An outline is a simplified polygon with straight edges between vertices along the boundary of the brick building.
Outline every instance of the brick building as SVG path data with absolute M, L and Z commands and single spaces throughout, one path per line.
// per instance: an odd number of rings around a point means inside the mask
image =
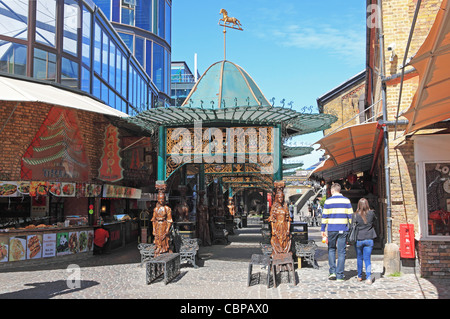
M 434 64 L 442 62 L 434 57 L 433 49 L 438 52 L 443 51 L 439 46 L 445 37 L 449 19 L 444 13 L 448 5 L 447 0 L 424 0 L 420 2 L 416 0 L 367 0 L 367 30 L 364 110 L 371 110 L 381 131 L 374 137 L 372 166 L 369 177 L 377 183 L 377 206 L 383 222 L 383 244 L 396 245 L 401 252 L 400 257 L 402 268 L 407 270 L 407 266 L 418 266 L 423 277 L 450 277 L 450 230 L 449 226 L 450 192 L 448 175 L 450 155 L 445 146 L 450 142 L 449 107 L 446 103 L 449 90 L 445 78 L 430 84 L 437 75 L 432 73 L 436 70 L 448 70 Z M 414 226 L 415 247 L 411 254 L 405 254 L 404 240 L 401 240 L 400 231 L 406 224 Z M 343 165 L 325 165 L 316 177 L 326 177 L 330 180 L 340 171 Z M 346 124 L 338 129 L 336 134 L 342 134 L 353 123 L 349 121 L 350 112 L 341 112 L 343 117 L 340 122 Z M 426 104 L 423 99 L 433 98 L 433 94 L 441 95 L 437 104 Z M 433 48 L 428 56 L 421 53 L 428 47 Z M 330 159 L 334 159 L 336 152 L 329 152 Z M 353 160 L 362 163 L 362 157 Z M 428 106 L 427 111 L 419 111 Z M 426 63 L 420 64 L 423 58 Z M 424 119 L 424 125 L 419 124 Z

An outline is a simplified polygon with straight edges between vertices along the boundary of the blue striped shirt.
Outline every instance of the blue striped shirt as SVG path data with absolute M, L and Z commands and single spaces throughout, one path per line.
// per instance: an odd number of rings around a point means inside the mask
M 351 223 L 353 211 L 351 203 L 349 199 L 345 197 L 341 194 L 335 194 L 329 198 L 325 201 L 324 206 L 322 217 L 322 222 L 321 231 L 324 232 L 328 224 L 328 231 L 348 231 L 348 223 Z

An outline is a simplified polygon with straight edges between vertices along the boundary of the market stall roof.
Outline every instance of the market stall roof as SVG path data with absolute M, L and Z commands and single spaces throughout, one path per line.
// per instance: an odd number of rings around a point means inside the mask
M 290 146 L 284 145 L 283 147 L 282 154 L 283 158 L 287 158 L 300 156 L 308 154 L 310 154 L 314 149 L 313 147 L 297 146 Z
M 90 97 L 81 93 L 76 93 L 67 89 L 61 88 L 49 83 L 36 82 L 29 80 L 14 78 L 4 75 L 0 75 L 0 100 L 5 101 L 14 101 L 39 102 L 93 112 L 115 117 L 126 118 L 128 115 Z
M 325 155 L 329 157 L 311 172 L 310 176 L 320 177 L 331 176 L 336 179 L 344 177 L 350 173 L 362 172 L 370 169 L 376 152 L 381 126 L 376 122 L 369 122 L 371 123 L 359 124 L 344 128 L 332 134 L 321 139 L 317 143 L 321 145 L 321 149 L 325 150 Z M 327 174 L 324 173 L 318 174 L 327 170 Z
M 291 108 L 277 107 L 270 104 L 252 78 L 239 66 L 227 60 L 214 63 L 208 68 L 193 88 L 181 107 L 156 108 L 148 110 L 128 119 L 131 122 L 151 129 L 156 132 L 160 125 L 169 127 L 184 126 L 193 126 L 195 121 L 200 121 L 205 125 L 227 126 L 232 125 L 264 125 L 271 126 L 277 124 L 281 124 L 283 128 L 282 133 L 284 137 L 299 135 L 327 129 L 337 120 L 336 116 L 328 114 L 312 114 L 300 113 Z
M 419 86 L 413 99 L 411 106 L 402 115 L 406 117 L 409 122 L 404 134 L 423 128 L 427 126 L 450 118 L 450 79 L 449 75 L 450 65 L 450 2 L 443 0 L 441 6 L 434 23 L 426 39 L 410 63 L 418 72 L 420 77 Z

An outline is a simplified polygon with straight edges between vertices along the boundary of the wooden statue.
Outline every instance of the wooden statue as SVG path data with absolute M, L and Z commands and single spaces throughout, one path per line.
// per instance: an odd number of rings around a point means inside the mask
M 208 206 L 204 204 L 203 199 L 204 201 L 204 196 L 205 192 L 203 191 L 199 191 L 197 210 L 198 229 L 198 233 L 200 240 L 201 238 L 202 245 L 209 246 L 211 245 L 211 239 L 209 229 L 209 219 Z
M 229 201 L 228 206 L 229 214 L 234 217 L 236 212 L 236 208 L 233 201 L 233 197 L 229 197 Z
M 166 205 L 165 200 L 165 196 L 166 184 L 157 184 L 156 186 L 158 190 L 158 201 L 154 209 L 152 218 L 153 232 L 155 248 L 155 257 L 159 255 L 167 252 L 172 253 L 169 247 L 170 233 L 171 226 L 173 222 L 172 217 L 172 212 L 170 207 Z
M 284 182 L 276 182 L 275 185 L 276 189 L 275 202 L 272 207 L 270 212 L 270 216 L 268 220 L 271 224 L 272 230 L 271 244 L 273 251 L 272 256 L 278 254 L 285 254 L 290 253 L 291 243 L 290 232 L 290 228 L 291 220 L 288 207 L 284 200 Z
M 218 201 L 217 205 L 216 214 L 215 216 L 219 217 L 223 217 L 225 215 L 223 199 L 223 195 L 219 195 L 218 197 Z
M 179 186 L 179 187 L 181 195 L 181 200 L 179 204 L 175 207 L 175 217 L 177 221 L 189 222 L 189 207 L 186 200 L 186 186 L 182 185 Z

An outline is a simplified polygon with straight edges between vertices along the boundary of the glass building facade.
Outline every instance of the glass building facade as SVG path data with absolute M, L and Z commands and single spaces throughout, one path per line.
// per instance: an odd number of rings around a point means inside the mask
M 166 45 L 161 53 L 153 41 L 143 41 L 146 50 L 136 50 L 136 43 L 140 44 L 136 39 L 136 35 L 128 32 L 132 37 L 133 46 L 116 29 L 108 19 L 113 16 L 123 20 L 144 23 L 142 18 L 137 18 L 137 3 L 149 4 L 155 1 L 124 0 L 96 1 L 98 6 L 90 0 L 1 0 L 0 5 L 0 68 L 1 72 L 53 82 L 89 93 L 112 107 L 130 115 L 134 115 L 151 107 L 167 105 L 169 98 L 168 93 L 170 88 L 160 83 L 164 76 L 163 72 L 170 58 L 170 44 L 156 36 L 158 41 L 163 41 Z M 164 31 L 164 40 L 168 29 L 170 42 L 170 19 L 171 13 L 169 8 L 168 19 L 163 19 Z M 130 10 L 134 5 L 134 15 L 124 10 Z M 113 3 L 119 5 L 123 12 L 117 10 Z M 154 58 L 156 52 L 161 55 L 161 59 Z M 152 28 L 159 25 L 152 20 Z M 110 12 L 105 12 L 109 2 Z M 164 6 L 172 4 L 164 1 Z M 166 10 L 163 17 L 167 17 Z
M 112 24 L 124 42 L 133 54 L 138 62 L 153 81 L 160 93 L 160 98 L 159 105 L 169 102 L 170 92 L 171 36 L 172 0 L 93 0 L 103 12 L 105 16 Z

